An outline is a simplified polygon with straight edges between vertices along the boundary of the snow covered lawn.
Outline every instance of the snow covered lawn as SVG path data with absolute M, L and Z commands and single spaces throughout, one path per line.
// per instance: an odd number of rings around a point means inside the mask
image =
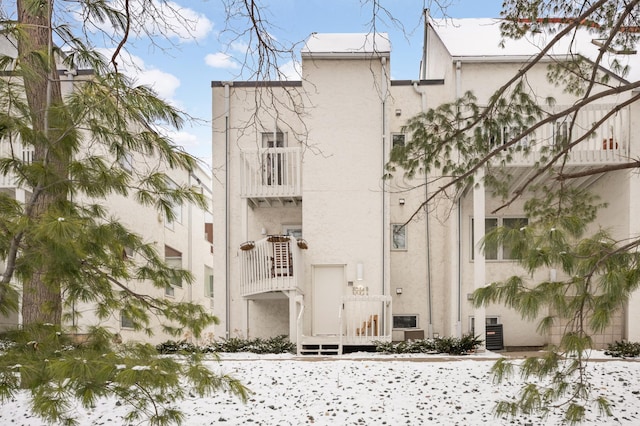
M 521 383 L 516 379 L 500 386 L 493 384 L 489 371 L 494 361 L 481 356 L 447 357 L 386 356 L 365 354 L 317 359 L 302 359 L 291 356 L 260 356 L 249 354 L 227 354 L 220 363 L 211 361 L 210 368 L 230 373 L 241 379 L 253 392 L 246 404 L 227 394 L 219 394 L 209 398 L 184 401 L 178 404 L 187 414 L 185 424 L 192 425 L 463 425 L 489 425 L 512 424 L 524 425 L 561 424 L 560 415 L 552 415 L 545 420 L 535 417 L 514 420 L 496 419 L 491 415 L 495 400 L 516 396 Z M 589 363 L 594 389 L 605 394 L 612 402 L 615 415 L 612 419 L 599 417 L 597 411 L 589 411 L 586 424 L 609 425 L 640 425 L 640 362 L 619 360 Z M 104 399 L 91 411 L 78 410 L 76 417 L 82 425 L 120 425 L 127 407 L 112 400 Z M 0 414 L 0 425 L 42 425 L 41 421 L 30 416 L 27 400 L 21 397 L 3 404 Z

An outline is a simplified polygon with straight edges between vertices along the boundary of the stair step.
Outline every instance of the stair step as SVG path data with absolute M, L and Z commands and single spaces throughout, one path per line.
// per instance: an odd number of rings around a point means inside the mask
M 341 349 L 339 343 L 324 343 L 304 344 L 304 342 L 301 346 L 300 355 L 338 355 L 341 353 Z

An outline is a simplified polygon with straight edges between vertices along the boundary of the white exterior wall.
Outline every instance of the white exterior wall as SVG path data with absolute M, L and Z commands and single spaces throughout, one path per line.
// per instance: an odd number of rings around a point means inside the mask
M 381 58 L 370 60 L 315 60 L 303 59 L 303 78 L 310 83 L 307 89 L 310 104 L 314 106 L 309 112 L 310 143 L 319 147 L 320 155 L 305 155 L 303 166 L 303 230 L 305 238 L 311 244 L 306 257 L 307 283 L 311 282 L 312 265 L 345 265 L 346 280 L 343 284 L 343 295 L 349 294 L 348 281 L 367 287 L 370 294 L 383 294 L 384 275 L 389 273 L 383 249 L 388 232 L 388 225 L 384 219 L 388 208 L 382 180 L 384 157 L 389 145 L 383 138 L 383 99 L 387 76 L 382 69 Z M 363 263 L 364 281 L 356 283 L 356 263 Z M 333 309 L 327 314 L 334 315 L 338 312 Z M 313 323 L 309 316 L 306 325 Z
M 521 62 L 478 62 L 452 57 L 436 35 L 429 39 L 430 50 L 427 78 L 445 80 L 440 84 L 423 84 L 415 88 L 407 82 L 396 82 L 388 87 L 391 97 L 382 96 L 386 83 L 380 58 L 356 59 L 303 56 L 303 87 L 291 85 L 304 111 L 302 127 L 288 109 L 266 110 L 258 107 L 259 124 L 249 129 L 257 98 L 253 88 L 229 86 L 228 161 L 225 155 L 225 111 L 224 84 L 213 85 L 214 218 L 216 233 L 216 294 L 222 294 L 229 285 L 229 310 L 222 299 L 217 297 L 215 311 L 222 318 L 229 314 L 229 322 L 219 327 L 217 337 L 228 331 L 232 335 L 266 336 L 285 333 L 289 328 L 287 312 L 290 307 L 283 294 L 278 300 L 245 300 L 239 293 L 237 252 L 240 242 L 260 239 L 263 227 L 267 234 L 279 233 L 283 224 L 302 224 L 303 236 L 310 244 L 303 257 L 305 273 L 302 285 L 305 309 L 304 334 L 312 333 L 315 304 L 312 298 L 314 266 L 343 265 L 345 273 L 341 291 L 344 296 L 350 294 L 349 282 L 366 286 L 371 294 L 392 294 L 394 315 L 418 315 L 418 328 L 442 336 L 468 333 L 474 310 L 467 297 L 475 287 L 470 226 L 474 208 L 470 191 L 460 199 L 459 229 L 457 204 L 446 198 L 436 200 L 429 205 L 429 245 L 427 241 L 427 221 L 423 213 L 407 225 L 407 251 L 390 250 L 390 224 L 405 222 L 425 199 L 424 186 L 408 191 L 409 187 L 425 183 L 422 175 L 410 182 L 404 180 L 401 169 L 384 186 L 382 179 L 383 165 L 391 148 L 391 134 L 400 132 L 407 119 L 420 112 L 423 107 L 420 91 L 425 91 L 426 108 L 436 107 L 471 89 L 482 105 L 499 85 L 514 75 L 521 66 Z M 260 147 L 259 132 L 273 130 L 274 114 L 280 127 L 292 126 L 305 137 L 297 143 L 304 147 L 302 166 L 302 204 L 274 207 L 251 207 L 239 197 L 238 150 Z M 640 233 L 640 205 L 633 195 L 640 189 L 640 181 L 626 172 L 617 172 L 598 181 L 591 187 L 610 206 L 601 212 L 595 225 L 610 228 L 616 237 Z M 550 337 L 536 334 L 537 321 L 523 321 L 515 311 L 499 306 L 487 306 L 485 316 L 497 316 L 504 327 L 505 346 L 536 346 L 551 342 Z M 528 80 L 542 104 L 547 96 L 554 96 L 558 105 L 574 103 L 575 98 L 549 85 L 546 79 L 546 65 L 542 64 L 530 73 Z M 487 260 L 484 270 L 486 283 L 525 273 L 515 262 Z M 489 213 L 501 203 L 485 193 L 485 217 L 523 217 L 523 199 L 496 215 Z M 601 339 L 619 339 L 625 334 L 624 314 Z M 262 95 L 284 98 L 283 88 L 260 88 Z M 364 265 L 364 282 L 356 282 L 356 266 L 359 262 Z M 228 275 L 224 252 L 226 231 L 229 235 Z M 633 107 L 631 129 L 638 126 L 638 106 Z M 640 335 L 640 328 L 627 324 L 628 336 Z M 632 299 L 628 311 L 640 309 L 640 299 Z M 539 280 L 548 278 L 549 271 L 538 271 L 533 278 Z M 393 340 L 403 340 L 404 329 L 393 331 Z M 225 187 L 229 190 L 228 208 L 225 213 Z M 225 186 L 225 166 L 229 167 L 229 183 Z M 631 132 L 632 144 L 638 144 L 637 136 Z M 326 316 L 335 315 L 334 309 L 327 309 Z M 616 99 L 608 98 L 600 102 L 609 103 Z

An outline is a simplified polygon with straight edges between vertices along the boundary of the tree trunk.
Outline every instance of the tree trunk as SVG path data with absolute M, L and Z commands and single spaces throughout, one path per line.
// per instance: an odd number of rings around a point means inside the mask
M 30 109 L 34 140 L 22 142 L 32 145 L 34 150 L 33 162 L 41 162 L 50 171 L 48 179 L 34 182 L 34 197 L 27 203 L 33 203 L 30 218 L 35 221 L 57 201 L 66 198 L 67 194 L 57 184 L 65 180 L 69 158 L 66 150 L 58 146 L 61 142 L 61 126 L 52 126 L 49 115 L 53 106 L 62 104 L 61 89 L 51 45 L 51 11 L 53 7 L 53 0 L 17 0 L 18 19 L 23 33 L 18 39 L 18 56 L 21 67 L 26 70 L 23 77 L 26 96 Z M 33 275 L 25 278 L 23 284 L 22 307 L 23 324 L 46 323 L 60 325 L 62 310 L 60 283 L 47 279 L 44 267 L 40 267 Z M 27 247 L 32 243 L 27 236 L 24 242 Z

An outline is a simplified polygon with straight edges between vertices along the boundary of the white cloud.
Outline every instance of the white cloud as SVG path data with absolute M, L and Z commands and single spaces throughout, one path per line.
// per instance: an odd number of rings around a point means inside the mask
M 192 148 L 200 146 L 200 140 L 195 134 L 184 131 L 168 131 L 167 135 L 174 143 L 183 147 L 190 152 Z
M 283 64 L 279 67 L 279 71 L 283 74 L 286 80 L 300 80 L 302 75 L 302 69 L 300 63 L 292 60 Z
M 240 41 L 235 41 L 230 44 L 231 49 L 238 52 L 245 53 L 249 50 L 249 46 L 246 42 Z
M 163 71 L 156 68 L 147 68 L 144 59 L 121 50 L 118 61 L 119 71 L 133 79 L 138 83 L 151 87 L 161 98 L 174 103 L 174 96 L 176 91 L 180 85 L 180 79 L 172 74 Z M 98 49 L 100 53 L 109 58 L 113 55 L 114 49 Z
M 205 57 L 205 63 L 209 66 L 213 68 L 238 69 L 239 65 L 231 56 L 221 52 L 213 54 L 207 54 Z

